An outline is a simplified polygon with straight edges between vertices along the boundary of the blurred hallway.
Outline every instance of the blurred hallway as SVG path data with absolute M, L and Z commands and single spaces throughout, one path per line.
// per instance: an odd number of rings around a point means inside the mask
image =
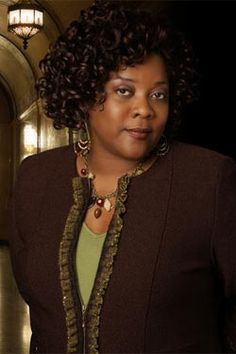
M 20 296 L 13 277 L 11 267 L 8 247 L 1 245 L 0 248 L 0 354 L 27 354 L 29 350 L 30 330 L 29 323 L 28 308 Z

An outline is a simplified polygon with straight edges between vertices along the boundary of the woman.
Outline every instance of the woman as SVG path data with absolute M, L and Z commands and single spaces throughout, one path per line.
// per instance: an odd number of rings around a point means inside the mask
M 181 35 L 172 30 L 161 17 L 154 20 L 145 12 L 124 8 L 116 2 L 95 1 L 68 29 L 57 41 L 41 63 L 43 74 L 37 85 L 47 115 L 53 119 L 56 128 L 67 127 L 79 129 L 78 144 L 48 151 L 26 159 L 21 165 L 15 190 L 10 246 L 14 271 L 20 291 L 30 308 L 32 332 L 31 353 L 222 353 L 226 351 L 236 352 L 236 321 L 235 312 L 236 272 L 236 169 L 232 159 L 205 149 L 176 142 L 171 138 L 179 123 L 183 104 L 194 99 L 194 77 L 190 49 Z

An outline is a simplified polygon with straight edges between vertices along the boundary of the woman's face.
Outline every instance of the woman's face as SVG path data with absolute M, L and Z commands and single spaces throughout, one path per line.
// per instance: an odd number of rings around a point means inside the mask
M 137 161 L 149 153 L 158 142 L 164 130 L 168 118 L 169 106 L 169 89 L 168 80 L 165 63 L 161 57 L 157 55 L 152 55 L 146 59 L 144 63 L 122 69 L 117 72 L 112 72 L 109 80 L 105 85 L 106 98 L 102 110 L 98 107 L 94 107 L 89 110 L 89 122 L 92 145 L 92 150 L 102 156 L 110 158 L 114 158 Z

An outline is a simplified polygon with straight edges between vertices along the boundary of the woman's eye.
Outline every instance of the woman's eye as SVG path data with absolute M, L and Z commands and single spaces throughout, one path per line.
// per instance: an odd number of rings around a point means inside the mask
M 151 96 L 153 99 L 162 100 L 166 99 L 167 97 L 167 93 L 162 91 L 157 91 L 153 93 L 152 92 Z
M 131 91 L 129 89 L 125 88 L 118 88 L 117 90 L 116 88 L 116 93 L 121 96 L 127 96 L 131 94 Z

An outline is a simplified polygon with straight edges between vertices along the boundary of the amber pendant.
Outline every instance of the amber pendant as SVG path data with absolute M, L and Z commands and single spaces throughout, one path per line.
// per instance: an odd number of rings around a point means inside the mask
M 104 199 L 103 198 L 100 198 L 96 199 L 96 204 L 101 207 L 105 206 L 104 205 Z
M 97 220 L 101 215 L 102 213 L 102 209 L 100 208 L 96 208 L 94 211 L 94 215 Z

